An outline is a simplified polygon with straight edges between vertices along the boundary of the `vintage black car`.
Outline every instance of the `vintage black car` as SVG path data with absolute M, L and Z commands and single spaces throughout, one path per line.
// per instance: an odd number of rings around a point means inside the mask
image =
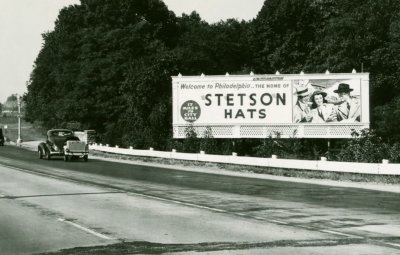
M 38 147 L 38 154 L 40 159 L 47 158 L 45 159 L 50 159 L 54 156 L 63 156 L 65 161 L 68 161 L 74 158 L 82 158 L 86 162 L 88 159 L 88 152 L 89 154 L 88 145 L 84 142 L 80 141 L 79 138 L 74 135 L 73 131 L 66 129 L 52 129 L 47 132 L 47 137 L 46 141 L 39 144 Z

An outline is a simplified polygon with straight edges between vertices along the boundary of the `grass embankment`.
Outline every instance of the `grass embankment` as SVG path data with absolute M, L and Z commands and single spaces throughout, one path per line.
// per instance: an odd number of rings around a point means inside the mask
M 91 155 L 107 158 L 112 158 L 133 161 L 139 164 L 142 162 L 149 163 L 153 163 L 161 165 L 168 165 L 214 169 L 226 170 L 247 173 L 267 174 L 269 175 L 290 177 L 314 179 L 321 179 L 341 181 L 362 182 L 393 184 L 400 184 L 400 176 L 394 175 L 385 175 L 363 174 L 343 172 L 333 172 L 309 170 L 263 167 L 243 165 L 226 164 L 209 162 L 194 161 L 160 158 L 136 156 L 123 155 L 97 151 L 92 151 Z
M 22 118 L 21 123 L 21 137 L 23 141 L 34 141 L 43 140 L 45 136 L 45 130 L 44 130 L 38 125 L 33 124 L 25 121 Z M 3 130 L 3 134 L 5 137 L 7 142 L 8 141 L 16 142 L 16 141 L 18 137 L 18 118 L 16 117 L 0 117 L 0 126 Z

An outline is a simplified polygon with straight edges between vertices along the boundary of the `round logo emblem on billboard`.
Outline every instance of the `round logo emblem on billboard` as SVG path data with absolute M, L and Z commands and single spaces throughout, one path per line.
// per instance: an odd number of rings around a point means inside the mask
M 197 120 L 200 117 L 201 111 L 200 105 L 196 102 L 192 100 L 190 100 L 185 102 L 184 102 L 181 107 L 181 115 L 184 120 L 189 122 L 193 122 Z

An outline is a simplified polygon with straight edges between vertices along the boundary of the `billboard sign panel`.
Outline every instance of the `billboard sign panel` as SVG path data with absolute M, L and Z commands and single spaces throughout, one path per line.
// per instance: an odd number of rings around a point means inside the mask
M 308 126 L 321 130 L 329 127 L 348 126 L 359 128 L 369 127 L 369 74 L 309 74 L 307 75 L 244 75 L 210 76 L 183 76 L 173 77 L 173 115 L 174 137 L 183 137 L 177 129 L 184 127 L 191 126 L 199 128 L 206 127 L 216 130 L 227 129 L 226 135 L 220 132 L 213 135 L 215 137 L 263 137 L 276 128 L 276 134 L 283 128 L 293 131 L 302 130 Z M 322 134 L 310 134 L 310 137 L 335 137 L 318 132 Z M 251 127 L 258 131 L 251 135 Z M 308 137 L 303 133 L 300 137 Z M 346 134 L 349 138 L 352 134 Z M 247 133 L 242 131 L 246 129 Z

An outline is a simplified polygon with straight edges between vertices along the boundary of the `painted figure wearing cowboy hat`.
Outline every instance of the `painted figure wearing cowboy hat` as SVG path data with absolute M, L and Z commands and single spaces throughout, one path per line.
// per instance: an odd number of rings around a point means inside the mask
M 350 88 L 349 84 L 344 83 L 340 83 L 337 90 L 334 90 L 335 93 L 338 93 L 339 99 L 340 97 L 341 102 L 337 107 L 337 120 L 343 122 L 360 122 L 361 110 L 361 105 L 359 99 L 353 98 L 350 96 L 350 92 L 354 89 Z
M 311 115 L 310 116 L 311 110 L 309 103 L 310 95 L 311 94 L 309 88 L 303 84 L 302 85 L 304 86 L 300 86 L 296 88 L 297 92 L 297 101 L 294 107 L 293 112 L 293 122 L 296 123 L 302 122 L 306 122 L 310 121 Z M 308 82 L 303 82 L 306 83 Z

